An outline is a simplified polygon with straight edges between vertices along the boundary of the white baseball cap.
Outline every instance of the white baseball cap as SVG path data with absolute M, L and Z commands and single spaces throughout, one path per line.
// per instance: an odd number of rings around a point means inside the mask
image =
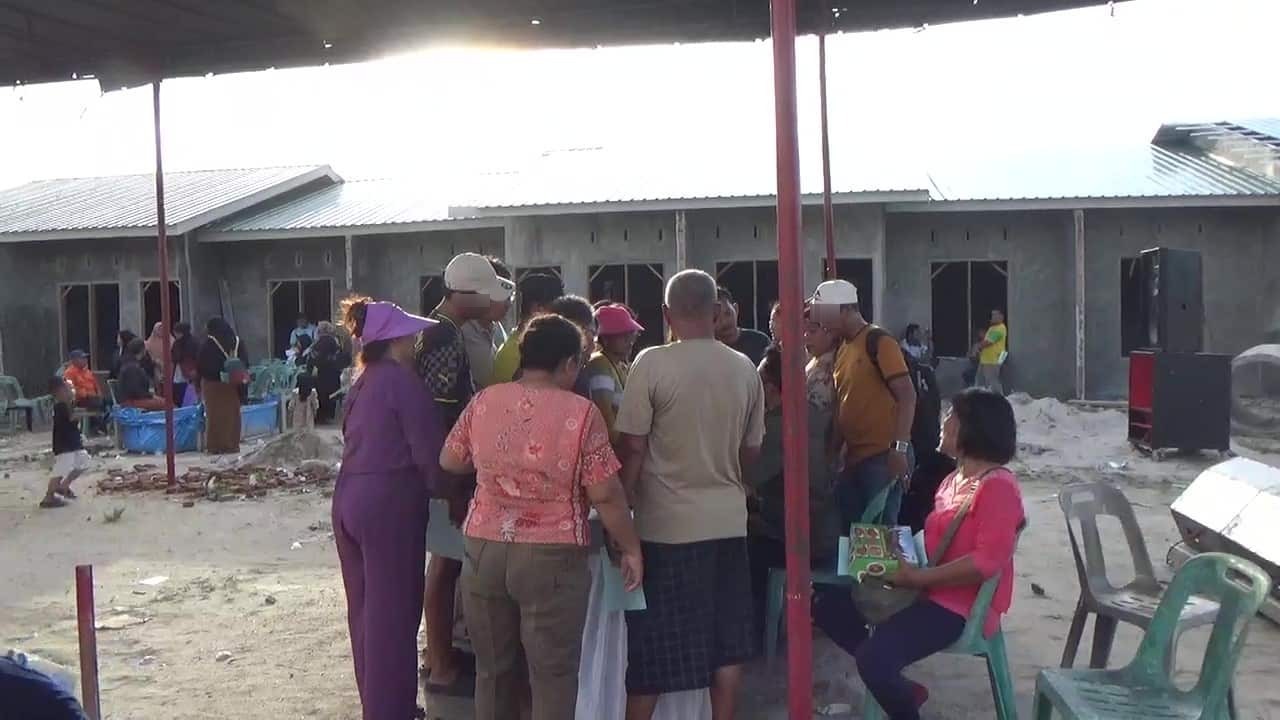
M 850 282 L 843 280 L 829 280 L 819 284 L 808 302 L 813 305 L 833 305 L 837 306 L 858 304 L 858 298 L 857 288 Z
M 447 289 L 455 292 L 481 294 L 488 296 L 491 300 L 501 300 L 509 297 L 514 286 L 507 280 L 505 286 L 486 257 L 475 253 L 463 253 L 454 257 L 446 267 L 444 275 L 444 284 Z

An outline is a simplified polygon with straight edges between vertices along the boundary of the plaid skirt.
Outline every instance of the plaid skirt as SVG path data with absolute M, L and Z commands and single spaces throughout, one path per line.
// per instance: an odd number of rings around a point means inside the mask
M 739 537 L 682 544 L 641 543 L 646 570 L 643 583 L 647 609 L 627 612 L 628 641 L 627 692 L 634 695 L 655 695 L 710 687 L 716 669 L 744 663 L 754 655 L 753 606 L 746 538 Z

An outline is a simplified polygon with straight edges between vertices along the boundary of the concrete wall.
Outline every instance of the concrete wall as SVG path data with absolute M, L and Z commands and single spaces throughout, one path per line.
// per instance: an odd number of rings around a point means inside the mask
M 345 250 L 343 237 L 309 239 L 205 243 L 203 264 L 192 269 L 214 289 L 209 293 L 203 293 L 206 304 L 211 296 L 216 298 L 219 281 L 224 279 L 230 292 L 235 327 L 252 362 L 257 362 L 270 353 L 269 342 L 271 301 L 267 291 L 269 282 L 275 280 L 308 279 L 327 279 L 331 281 L 334 305 L 345 295 Z M 209 277 L 209 267 L 216 267 L 221 276 Z M 198 320 L 207 320 L 208 314 Z
M 1008 261 L 1010 331 L 1013 348 L 1008 372 L 1011 388 L 1039 395 L 1069 396 L 1074 390 L 1073 225 L 1070 211 L 885 214 L 880 206 L 856 205 L 836 208 L 838 256 L 874 259 L 877 322 L 897 332 L 909 321 L 931 326 L 931 261 L 994 258 Z M 1197 249 L 1204 253 L 1207 351 L 1235 353 L 1261 341 L 1280 341 L 1280 212 L 1263 209 L 1086 210 L 1087 384 L 1090 398 L 1116 398 L 1126 394 L 1127 362 L 1120 355 L 1119 260 L 1156 245 Z M 675 212 L 520 217 L 509 220 L 505 228 L 354 237 L 353 290 L 418 308 L 420 276 L 440 273 L 452 255 L 465 250 L 500 255 L 513 267 L 560 265 L 568 292 L 588 294 L 590 266 L 611 263 L 661 263 L 666 278 L 675 271 Z M 153 243 L 140 239 L 0 244 L 0 325 L 6 373 L 18 376 L 34 392 L 60 360 L 57 283 L 109 280 L 121 283 L 121 326 L 141 331 L 140 281 L 157 276 Z M 221 311 L 220 283 L 226 282 L 238 328 L 254 361 L 268 351 L 269 280 L 329 278 L 335 302 L 347 293 L 344 239 L 334 238 L 210 243 L 173 239 L 170 252 L 173 276 L 183 282 L 184 316 L 200 323 Z M 771 207 L 690 211 L 687 218 L 688 264 L 712 272 L 719 261 L 777 259 L 775 218 Z M 804 289 L 809 292 L 820 279 L 824 250 L 820 207 L 804 208 Z M 952 389 L 962 363 L 943 365 L 944 389 Z
M 1007 213 L 930 213 L 889 215 L 886 224 L 886 261 L 888 285 L 880 323 L 898 333 L 910 322 L 931 327 L 931 262 L 951 260 L 1003 260 L 1008 262 L 1008 309 L 1011 360 L 1006 370 L 1011 387 L 1037 395 L 1070 395 L 1074 386 L 1073 231 L 1071 212 L 1015 212 Z M 958 374 L 964 362 L 946 363 L 940 370 L 944 392 L 958 389 Z
M 539 216 L 516 218 L 509 221 L 506 230 L 506 260 L 511 267 L 559 266 L 567 293 L 588 296 L 590 266 L 615 263 L 661 263 L 666 278 L 673 273 L 675 257 L 675 213 L 666 213 L 624 213 L 592 215 Z
M 663 263 L 670 275 L 675 263 L 675 212 L 660 212 L 514 218 L 509 224 L 507 239 L 507 261 L 515 267 L 550 265 L 562 266 L 568 291 L 585 294 L 589 283 L 588 267 L 608 263 Z M 693 211 L 687 214 L 687 258 L 689 266 L 714 273 L 718 261 L 777 260 L 776 223 L 773 208 L 737 208 Z M 837 208 L 837 255 L 842 258 L 874 258 L 883 244 L 883 217 L 879 206 L 848 206 Z M 805 289 L 811 289 L 821 278 L 824 246 L 820 208 L 805 208 L 804 227 Z
M 745 208 L 728 210 L 691 212 L 688 216 L 689 239 L 688 258 L 690 265 L 714 273 L 718 262 L 750 260 L 777 260 L 776 216 L 773 208 Z M 883 290 L 884 215 L 880 205 L 846 205 L 835 208 L 836 236 L 836 253 L 838 258 L 870 258 L 875 262 L 877 279 L 874 295 L 880 297 Z M 808 295 L 822 279 L 825 244 L 821 207 L 805 206 L 802 216 L 803 291 Z
M 355 291 L 381 299 L 390 300 L 415 313 L 419 311 L 420 277 L 430 275 L 442 275 L 449 260 L 458 253 L 471 252 L 501 257 L 505 254 L 502 228 L 403 234 L 374 235 L 354 237 L 352 241 L 355 260 L 353 282 Z
M 1205 351 L 1234 354 L 1266 340 L 1280 325 L 1280 258 L 1277 210 L 1244 208 L 1203 209 L 1174 208 L 1145 210 L 1086 210 L 1086 266 L 1087 386 L 1089 397 L 1107 398 L 1127 396 L 1128 361 L 1121 355 L 1120 334 L 1119 271 L 1121 258 L 1135 256 L 1142 250 L 1158 246 L 1199 250 L 1202 254 L 1205 309 Z
M 120 288 L 120 327 L 144 335 L 142 325 L 141 281 L 158 279 L 155 238 L 112 238 L 106 239 L 51 241 L 0 245 L 0 333 L 4 338 L 5 372 L 20 379 L 28 395 L 43 395 L 46 380 L 63 361 L 62 332 L 60 321 L 60 284 L 118 281 Z M 181 238 L 171 238 L 169 245 L 170 270 L 174 279 L 179 279 Z M 102 368 L 110 363 L 102 358 Z M 184 314 L 187 303 L 184 290 Z

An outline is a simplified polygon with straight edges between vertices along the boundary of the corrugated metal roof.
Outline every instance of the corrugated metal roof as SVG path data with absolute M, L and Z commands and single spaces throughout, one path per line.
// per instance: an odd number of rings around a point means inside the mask
M 282 204 L 228 219 L 213 225 L 202 237 L 208 239 L 239 234 L 253 234 L 334 230 L 378 226 L 395 226 L 444 222 L 457 219 L 449 215 L 449 205 L 443 192 L 431 186 L 430 182 L 404 179 L 380 179 L 344 182 L 288 201 Z
M 455 201 L 455 208 L 492 210 L 574 205 L 629 204 L 680 201 L 698 205 L 698 201 L 767 198 L 776 193 L 776 161 L 772 141 L 721 147 L 711 144 L 689 147 L 589 147 L 545 152 L 518 171 L 486 176 L 474 186 L 472 198 Z M 855 162 L 833 163 L 832 187 L 834 195 L 924 194 L 928 187 L 926 175 L 896 160 L 865 153 Z M 801 193 L 812 196 L 822 193 L 821 167 L 816 163 L 801 163 Z
M 1147 145 L 1128 148 L 1079 148 L 1061 147 L 1000 157 L 989 154 L 978 157 L 937 162 L 930 170 L 934 199 L 943 201 L 1027 200 L 1112 198 L 1273 197 L 1280 201 L 1280 182 L 1216 160 L 1193 149 L 1181 149 Z
M 1257 118 L 1259 119 L 1240 120 L 1232 121 L 1232 124 L 1236 125 L 1258 134 L 1268 136 L 1275 144 L 1280 145 L 1280 118 Z
M 155 231 L 156 218 L 154 174 L 35 181 L 0 192 L 0 241 L 5 241 L 145 235 Z M 308 166 L 215 170 L 165 173 L 166 224 L 171 233 L 184 232 L 313 181 L 337 182 L 341 179 L 327 166 Z

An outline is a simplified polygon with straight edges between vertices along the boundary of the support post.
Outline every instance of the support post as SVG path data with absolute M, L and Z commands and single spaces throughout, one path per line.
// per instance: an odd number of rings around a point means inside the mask
M 93 581 L 92 565 L 78 565 L 75 569 L 76 602 L 82 699 L 83 708 L 89 720 L 100 720 L 101 716 Z
M 1075 332 L 1075 399 L 1080 400 L 1086 399 L 1086 338 L 1085 305 L 1086 301 L 1085 288 L 1085 238 L 1084 211 L 1078 209 L 1073 212 L 1074 238 L 1074 285 L 1075 295 L 1074 310 Z
M 344 240 L 345 266 L 345 284 L 347 293 L 350 294 L 354 293 L 354 285 L 353 281 L 354 265 L 355 260 L 353 254 L 353 235 L 345 235 Z
M 822 170 L 823 176 L 823 199 L 824 233 L 826 253 L 826 266 L 825 279 L 834 279 L 838 277 L 835 244 L 835 231 L 833 207 L 828 121 L 826 43 L 826 32 L 818 34 L 819 92 L 820 110 Z
M 184 281 L 183 285 L 187 311 L 188 323 L 198 316 L 195 299 L 195 288 L 193 282 L 191 266 L 191 246 L 192 232 L 183 234 L 183 249 L 182 269 Z
M 161 130 L 161 80 L 153 82 L 153 120 L 155 151 L 156 217 L 157 225 L 157 248 L 161 294 L 161 321 L 167 333 L 172 333 L 172 314 L 169 289 L 169 266 L 165 212 Z M 162 374 L 162 395 L 165 401 L 166 463 L 167 482 L 171 486 L 176 485 L 173 389 L 172 358 L 165 358 L 162 364 L 168 368 Z
M 802 305 L 801 218 L 798 147 L 795 38 L 796 32 L 795 0 L 771 0 L 771 26 L 774 78 L 777 180 L 777 230 L 781 332 L 783 347 L 783 424 L 788 430 L 783 437 L 786 565 L 786 617 L 788 632 L 788 705 L 790 720 L 810 720 L 812 716 L 812 637 L 809 596 L 810 592 L 807 423 L 808 419 L 802 356 Z
M 687 221 L 685 211 L 681 210 L 675 212 L 675 271 L 680 272 L 688 268 L 687 257 Z

